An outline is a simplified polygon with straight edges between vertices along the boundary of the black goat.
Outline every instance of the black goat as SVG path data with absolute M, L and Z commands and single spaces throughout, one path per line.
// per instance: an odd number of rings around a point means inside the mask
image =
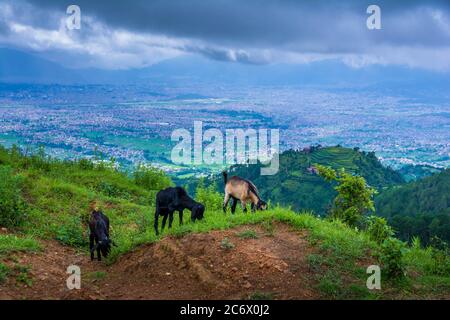
M 111 250 L 111 244 L 115 244 L 111 240 L 109 236 L 109 221 L 108 217 L 101 212 L 94 210 L 91 214 L 91 218 L 89 223 L 90 235 L 90 246 L 91 260 L 94 260 L 94 252 L 97 251 L 98 261 L 101 261 L 101 255 L 106 258 Z M 95 245 L 93 244 L 95 240 Z
M 158 220 L 159 216 L 163 216 L 161 231 L 165 228 L 166 221 L 169 216 L 169 228 L 171 228 L 173 220 L 173 215 L 174 211 L 179 211 L 180 226 L 183 222 L 183 210 L 188 208 L 191 212 L 191 221 L 202 220 L 205 209 L 204 205 L 193 200 L 182 187 L 170 187 L 158 192 L 156 196 L 156 207 L 154 223 L 155 232 L 158 236 Z

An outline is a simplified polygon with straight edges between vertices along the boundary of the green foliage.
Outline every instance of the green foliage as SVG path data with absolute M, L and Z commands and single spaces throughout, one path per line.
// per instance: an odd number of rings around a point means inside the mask
M 87 228 L 83 223 L 80 217 L 76 216 L 70 216 L 65 219 L 64 223 L 59 226 L 56 230 L 56 240 L 57 240 L 66 245 L 80 247 L 86 246 L 88 244 L 87 233 Z
M 149 190 L 156 190 L 158 191 L 164 189 L 173 185 L 171 180 L 162 170 L 155 168 L 142 165 L 139 165 L 134 172 L 133 175 L 135 183 L 139 186 L 145 188 Z
M 394 235 L 394 232 L 391 226 L 388 225 L 386 219 L 376 216 L 372 215 L 372 216 L 367 217 L 367 232 L 372 240 L 380 244 L 384 242 L 386 240 Z
M 381 259 L 383 266 L 383 271 L 389 279 L 394 279 L 403 278 L 405 269 L 405 264 L 403 260 L 403 251 L 405 247 L 404 243 L 397 239 L 393 238 L 389 238 L 383 242 L 381 246 Z
M 405 241 L 410 241 L 413 236 L 419 236 L 423 244 L 428 245 L 432 237 L 436 236 L 450 243 L 450 169 L 429 177 L 397 187 L 393 187 L 383 191 L 375 199 L 376 207 L 378 214 L 387 218 L 389 224 L 393 226 L 397 232 L 398 237 Z
M 223 201 L 223 196 L 219 193 L 214 185 L 212 185 L 205 187 L 203 180 L 200 180 L 197 187 L 195 194 L 196 200 L 201 203 L 205 205 L 206 210 L 215 211 L 222 209 Z
M 159 241 L 162 237 L 156 237 L 152 227 L 154 209 L 149 199 L 154 199 L 156 190 L 149 190 L 147 182 L 155 178 L 156 182 L 149 185 L 167 186 L 167 177 L 161 172 L 158 180 L 158 175 L 140 180 L 110 167 L 95 165 L 88 160 L 60 161 L 41 156 L 23 156 L 18 149 L 6 150 L 0 147 L 0 166 L 10 166 L 15 175 L 24 179 L 19 193 L 27 203 L 27 218 L 21 225 L 20 230 L 25 236 L 0 235 L 0 259 L 15 251 L 39 251 L 39 243 L 33 238 L 57 239 L 66 244 L 83 247 L 88 253 L 86 244 L 88 237 L 86 221 L 90 213 L 89 204 L 94 200 L 110 218 L 112 237 L 119 247 L 113 247 L 107 263 L 113 263 L 121 255 L 141 244 Z M 260 224 L 270 236 L 276 232 L 276 222 L 286 223 L 296 229 L 307 230 L 307 238 L 314 247 L 316 257 L 309 259 L 310 265 L 317 273 L 317 282 L 326 297 L 353 298 L 373 298 L 374 294 L 361 287 L 368 275 L 358 266 L 361 261 L 376 264 L 379 257 L 385 265 L 398 266 L 398 250 L 386 240 L 380 245 L 366 232 L 360 232 L 338 220 L 323 220 L 312 214 L 304 212 L 300 214 L 279 206 L 253 214 L 224 215 L 221 208 L 222 198 L 221 194 L 200 186 L 196 200 L 206 203 L 205 219 L 195 223 L 187 222 L 180 227 L 176 222 L 171 230 L 166 229 L 162 235 L 183 236 L 189 233 L 232 228 L 236 226 Z M 402 247 L 400 269 L 408 271 L 408 277 L 414 285 L 420 283 L 420 289 L 432 296 L 450 291 L 450 278 L 441 270 L 435 268 L 441 264 L 442 256 L 431 247 L 422 248 L 417 240 L 411 248 Z M 318 176 L 301 171 L 293 173 L 287 185 L 290 190 L 305 179 L 310 179 L 304 183 L 312 187 L 319 180 L 319 189 L 306 187 L 303 191 L 321 196 L 329 189 L 335 197 L 334 186 Z M 355 157 L 347 163 L 348 153 L 345 149 L 336 149 L 314 151 L 305 155 L 316 160 L 319 156 L 332 155 L 343 154 L 335 164 L 340 166 L 346 162 L 346 167 L 351 167 L 357 162 Z M 264 178 L 272 188 L 278 188 L 278 176 Z M 372 155 L 361 155 L 362 163 L 375 161 Z M 414 286 L 401 295 L 416 294 Z M 235 246 L 225 239 L 224 247 Z M 384 257 L 373 255 L 382 251 L 383 245 Z M 22 275 L 20 281 L 26 282 L 26 275 Z M 396 286 L 387 292 L 397 292 Z M 369 173 L 372 164 L 365 167 Z M 356 164 L 351 172 L 356 174 Z M 287 189 L 282 189 L 280 193 L 285 194 Z M 289 170 L 283 174 L 291 175 Z M 381 173 L 377 179 L 383 179 Z M 351 153 L 356 157 L 359 153 Z
M 7 278 L 11 272 L 11 269 L 6 265 L 2 263 L 0 263 L 0 285 L 5 282 Z
M 257 233 L 253 230 L 248 229 L 243 231 L 242 231 L 238 233 L 237 234 L 238 237 L 242 239 L 256 239 L 258 238 Z
M 250 301 L 251 300 L 273 300 L 274 296 L 273 293 L 267 292 L 263 292 L 257 291 L 253 293 L 249 296 Z
M 0 234 L 0 256 L 8 254 L 12 252 L 23 251 L 36 251 L 40 250 L 40 245 L 38 241 L 31 237 L 19 237 L 15 235 L 4 235 Z
M 234 248 L 235 246 L 226 236 L 221 242 L 221 248 L 224 249 L 229 250 Z
M 332 182 L 336 182 L 337 186 L 334 188 L 338 193 L 334 201 L 333 206 L 330 211 L 330 217 L 333 218 L 338 219 L 351 226 L 355 226 L 356 224 L 367 211 L 374 211 L 374 204 L 372 198 L 376 191 L 376 190 L 368 186 L 364 178 L 347 173 L 343 168 L 338 173 L 333 169 L 319 165 L 315 165 L 320 175 L 324 177 L 325 180 Z
M 29 274 L 31 267 L 30 265 L 25 265 L 17 264 L 14 266 L 14 270 L 16 273 L 16 280 L 19 284 L 20 283 L 27 285 L 29 287 L 31 287 L 33 283 L 33 282 Z
M 9 228 L 14 228 L 20 226 L 26 216 L 26 207 L 21 195 L 23 182 L 23 177 L 19 175 L 14 175 L 12 168 L 4 166 L 0 166 L 0 225 Z
M 104 279 L 107 275 L 107 273 L 103 271 L 97 271 L 93 272 L 87 273 L 85 277 L 88 279 L 96 280 L 100 280 Z

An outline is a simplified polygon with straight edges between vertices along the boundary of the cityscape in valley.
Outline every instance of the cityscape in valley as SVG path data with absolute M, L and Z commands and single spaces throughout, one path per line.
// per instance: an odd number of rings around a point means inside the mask
M 440 168 L 450 167 L 450 103 L 426 102 L 413 96 L 387 95 L 376 90 L 362 89 L 307 88 L 287 86 L 217 87 L 200 86 L 184 87 L 106 86 L 45 86 L 31 85 L 23 86 L 3 85 L 0 92 L 0 143 L 7 146 L 14 145 L 35 150 L 43 146 L 48 154 L 64 159 L 106 155 L 126 167 L 139 164 L 151 164 L 173 174 L 184 173 L 204 174 L 217 168 L 204 165 L 197 167 L 183 168 L 173 163 L 170 156 L 174 143 L 171 139 L 172 131 L 182 128 L 192 131 L 194 119 L 203 122 L 204 128 L 217 128 L 223 132 L 227 129 L 275 128 L 280 130 L 280 151 L 291 149 L 301 149 L 312 145 L 357 147 L 365 151 L 374 151 L 385 165 L 398 169 L 408 165 L 419 165 Z

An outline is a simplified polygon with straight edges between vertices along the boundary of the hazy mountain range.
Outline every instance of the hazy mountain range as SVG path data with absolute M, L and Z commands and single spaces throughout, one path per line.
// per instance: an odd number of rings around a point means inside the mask
M 200 56 L 193 55 L 178 57 L 161 62 L 145 68 L 124 70 L 86 69 L 71 69 L 40 57 L 38 53 L 32 54 L 12 49 L 0 48 L 0 82 L 9 83 L 84 84 L 140 84 L 151 81 L 170 85 L 181 84 L 188 82 L 248 85 L 292 85 L 315 86 L 358 87 L 369 87 L 373 86 L 378 89 L 401 90 L 408 89 L 429 90 L 436 89 L 442 91 L 450 86 L 450 74 L 400 67 L 375 65 L 358 68 L 351 67 L 337 60 L 329 60 L 304 64 L 275 64 L 257 65 L 225 62 L 208 59 Z

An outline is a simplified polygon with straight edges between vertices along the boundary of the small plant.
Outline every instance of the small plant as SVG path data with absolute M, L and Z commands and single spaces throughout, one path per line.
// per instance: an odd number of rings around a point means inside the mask
M 322 255 L 314 254 L 310 254 L 307 259 L 308 259 L 308 263 L 310 268 L 313 272 L 319 272 L 321 269 L 325 261 L 324 257 Z
M 262 227 L 264 228 L 266 232 L 266 236 L 270 236 L 270 237 L 274 236 L 275 229 L 273 224 L 273 220 L 269 219 L 271 220 L 267 220 L 262 223 Z
M 100 280 L 104 279 L 107 275 L 107 273 L 103 271 L 94 271 L 96 272 L 91 272 L 86 275 L 86 278 L 94 280 Z
M 403 260 L 403 250 L 405 246 L 403 242 L 397 239 L 393 238 L 389 238 L 382 243 L 381 248 L 381 260 L 383 264 L 383 270 L 388 278 L 393 279 L 401 278 L 404 276 L 404 272 L 405 266 Z
M 447 243 L 435 235 L 430 241 L 431 245 L 431 252 L 432 264 L 429 268 L 429 272 L 436 275 L 445 276 L 450 275 L 450 261 L 449 248 Z
M 242 239 L 256 239 L 258 238 L 257 233 L 253 230 L 248 229 L 241 232 L 237 233 L 237 236 Z
M 84 235 L 85 231 L 81 222 L 81 217 L 76 216 L 68 217 L 68 220 L 64 223 L 60 225 L 56 231 L 56 239 L 60 242 L 66 245 L 82 247 L 87 245 L 87 239 Z
M 30 266 L 26 266 L 18 264 L 14 266 L 14 271 L 17 272 L 16 280 L 18 283 L 22 283 L 30 287 L 31 287 L 33 283 L 32 280 L 29 275 Z
M 387 223 L 386 219 L 376 216 L 372 215 L 367 218 L 368 222 L 367 231 L 368 234 L 371 239 L 379 244 L 383 243 L 386 240 L 394 235 L 394 231 L 393 230 Z
M 261 292 L 257 291 L 250 295 L 249 299 L 252 300 L 273 300 L 274 296 L 273 293 L 267 292 Z
M 2 263 L 0 263 L 0 284 L 4 283 L 6 280 L 11 271 L 10 268 L 6 265 Z
M 236 246 L 226 237 L 222 240 L 221 244 L 221 248 L 224 249 L 229 250 L 234 248 Z

